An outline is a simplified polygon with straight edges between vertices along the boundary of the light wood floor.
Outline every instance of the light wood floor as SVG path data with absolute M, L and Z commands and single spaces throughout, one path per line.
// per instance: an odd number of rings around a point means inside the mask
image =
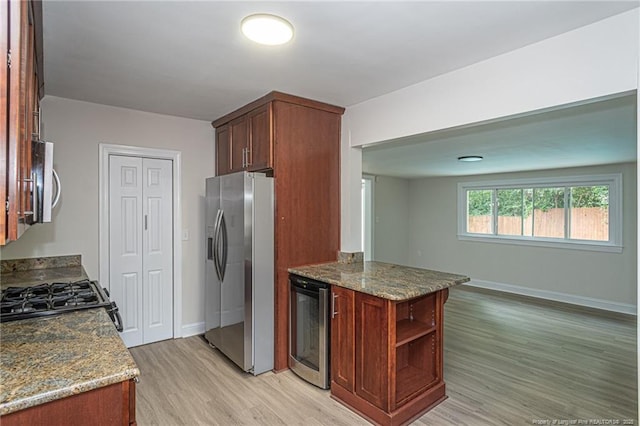
M 414 425 L 512 425 L 553 424 L 577 424 L 581 421 L 609 421 L 637 425 L 637 402 L 636 323 L 634 317 L 610 315 L 537 300 L 460 286 L 452 289 L 445 307 L 445 377 L 448 399 L 416 421 Z M 266 373 L 256 377 L 243 373 L 222 355 L 208 346 L 200 336 L 166 341 L 130 349 L 141 370 L 141 380 L 137 389 L 137 420 L 140 425 L 364 425 L 368 423 L 329 397 L 329 393 L 306 383 L 290 372 L 277 374 Z

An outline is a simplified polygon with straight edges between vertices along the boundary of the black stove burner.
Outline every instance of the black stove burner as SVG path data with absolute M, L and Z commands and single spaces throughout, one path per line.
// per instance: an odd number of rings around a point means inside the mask
M 106 308 L 118 331 L 122 331 L 122 323 L 117 307 L 114 302 L 110 302 L 106 290 L 99 287 L 95 281 L 83 280 L 74 282 L 66 282 L 46 283 L 28 287 L 9 287 L 1 292 L 0 303 L 0 321 L 9 321 L 56 314 L 83 309 L 101 307 Z

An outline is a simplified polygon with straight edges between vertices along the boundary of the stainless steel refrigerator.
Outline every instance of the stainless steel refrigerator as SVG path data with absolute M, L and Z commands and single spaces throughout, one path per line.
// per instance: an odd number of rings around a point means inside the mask
M 273 369 L 274 349 L 274 180 L 262 174 L 241 172 L 206 179 L 206 252 L 205 315 L 205 339 L 244 370 L 255 375 Z

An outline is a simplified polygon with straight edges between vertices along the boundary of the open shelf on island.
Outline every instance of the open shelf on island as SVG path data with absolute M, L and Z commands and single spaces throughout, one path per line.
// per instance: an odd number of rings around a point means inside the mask
M 396 322 L 396 348 L 435 331 L 437 327 L 415 320 L 404 319 Z
M 396 404 L 400 405 L 407 401 L 412 395 L 426 388 L 437 381 L 438 377 L 436 363 L 435 364 L 436 352 L 435 344 L 436 340 L 435 333 L 431 333 L 410 342 L 396 349 L 396 368 Z

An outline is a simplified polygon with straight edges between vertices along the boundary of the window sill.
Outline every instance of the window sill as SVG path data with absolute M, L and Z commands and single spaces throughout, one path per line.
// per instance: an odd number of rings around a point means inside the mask
M 519 245 L 535 247 L 544 247 L 564 249 L 592 251 L 612 253 L 622 253 L 623 247 L 619 245 L 615 245 L 608 243 L 598 243 L 576 242 L 562 241 L 552 240 L 511 238 L 503 236 L 477 235 L 464 234 L 458 236 L 458 240 L 463 241 L 471 241 L 489 243 Z

